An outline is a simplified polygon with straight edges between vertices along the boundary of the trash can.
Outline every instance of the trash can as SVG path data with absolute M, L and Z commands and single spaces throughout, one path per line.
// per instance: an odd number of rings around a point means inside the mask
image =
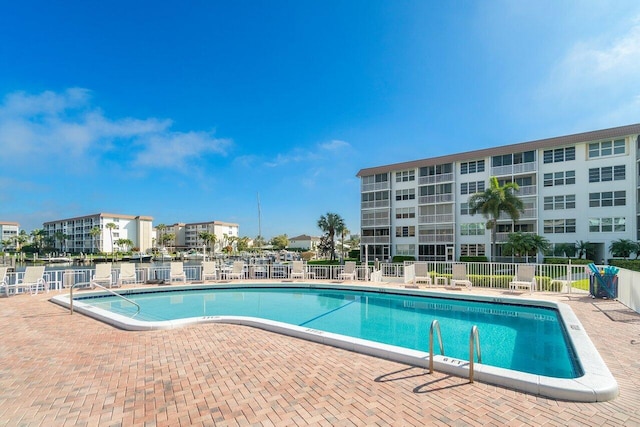
M 605 274 L 601 275 L 591 274 L 589 277 L 589 289 L 590 295 L 594 298 L 601 298 L 616 299 L 618 296 L 618 275 Z

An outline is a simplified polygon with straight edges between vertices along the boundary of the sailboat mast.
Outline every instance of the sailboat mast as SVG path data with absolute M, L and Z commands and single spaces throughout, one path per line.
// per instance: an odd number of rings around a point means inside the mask
M 261 209 L 260 202 L 259 193 L 257 193 L 257 197 L 258 215 L 258 223 L 259 231 L 258 235 L 262 238 L 261 227 Z

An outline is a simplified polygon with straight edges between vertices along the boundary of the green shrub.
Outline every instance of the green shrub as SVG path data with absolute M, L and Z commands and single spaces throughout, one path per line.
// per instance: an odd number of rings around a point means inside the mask
M 395 263 L 401 263 L 405 261 L 415 261 L 415 257 L 413 256 L 406 256 L 396 255 L 392 258 L 392 262 Z
M 584 259 L 571 258 L 561 257 L 546 257 L 542 260 L 544 264 L 568 264 L 570 259 L 572 265 L 586 265 L 594 262 L 592 260 Z
M 460 262 L 488 262 L 488 258 L 485 256 L 461 256 L 460 258 Z
M 621 268 L 634 271 L 640 271 L 640 260 L 632 260 L 614 259 L 610 259 L 609 261 L 609 265 L 615 266 Z

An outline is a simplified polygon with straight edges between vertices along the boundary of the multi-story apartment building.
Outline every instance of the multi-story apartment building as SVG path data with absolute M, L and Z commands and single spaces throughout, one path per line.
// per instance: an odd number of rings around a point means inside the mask
M 524 203 L 525 210 L 515 224 L 506 214 L 497 223 L 496 260 L 501 258 L 502 246 L 512 231 L 535 233 L 545 237 L 555 246 L 583 241 L 591 243 L 593 256 L 597 262 L 610 257 L 609 248 L 611 242 L 620 239 L 640 240 L 640 138 L 640 124 L 625 126 L 394 164 L 362 169 L 356 175 L 361 178 L 361 245 L 363 256 L 366 249 L 370 258 L 388 259 L 396 255 L 414 256 L 418 260 L 455 260 L 463 256 L 491 256 L 491 233 L 485 226 L 487 219 L 478 214 L 469 215 L 468 197 L 487 188 L 491 177 L 496 177 L 501 185 L 512 181 L 519 185 L 518 195 Z
M 119 249 L 116 242 L 120 239 L 130 239 L 133 243 L 133 247 L 138 247 L 142 253 L 152 247 L 153 218 L 149 216 L 138 216 L 104 213 L 90 215 L 47 222 L 42 225 L 46 236 L 57 250 L 68 252 L 82 252 L 87 253 L 98 252 L 110 252 Z M 100 231 L 94 235 L 91 229 L 97 229 Z M 115 224 L 110 228 L 108 224 Z
M 160 238 L 170 232 L 175 238 L 170 245 L 175 248 L 185 250 L 202 248 L 205 243 L 200 235 L 203 231 L 216 235 L 216 248 L 222 249 L 223 246 L 231 243 L 235 246 L 235 242 L 230 242 L 229 238 L 235 238 L 239 237 L 239 224 L 231 223 L 220 221 L 209 221 L 211 222 L 188 223 L 176 223 L 172 225 L 165 226 L 163 230 L 156 229 L 156 238 Z
M 16 248 L 15 236 L 17 238 L 19 231 L 19 223 L 15 222 L 0 221 L 0 250 L 4 251 L 7 250 L 12 250 Z

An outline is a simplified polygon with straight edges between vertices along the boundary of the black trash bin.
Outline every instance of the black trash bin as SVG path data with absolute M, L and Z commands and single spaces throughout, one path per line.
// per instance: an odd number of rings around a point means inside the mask
M 618 276 L 605 274 L 601 276 L 603 284 L 595 274 L 591 274 L 589 278 L 589 291 L 591 296 L 595 298 L 603 298 L 616 299 L 618 296 Z

